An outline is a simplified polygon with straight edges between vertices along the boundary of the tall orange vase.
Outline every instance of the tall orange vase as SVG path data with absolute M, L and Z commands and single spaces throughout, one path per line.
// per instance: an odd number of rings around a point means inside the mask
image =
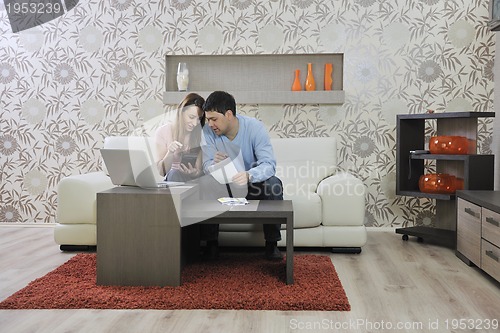
M 306 79 L 305 84 L 305 90 L 308 91 L 312 91 L 316 90 L 315 80 L 314 79 L 312 69 L 312 63 L 308 63 L 308 70 Z
M 295 78 L 292 87 L 292 91 L 301 91 L 302 89 L 302 87 L 300 81 L 300 71 L 301 70 L 297 69 L 295 71 Z
M 332 90 L 333 78 L 332 80 L 333 67 L 332 63 L 327 63 L 325 64 L 324 73 L 324 89 L 325 91 L 329 91 Z

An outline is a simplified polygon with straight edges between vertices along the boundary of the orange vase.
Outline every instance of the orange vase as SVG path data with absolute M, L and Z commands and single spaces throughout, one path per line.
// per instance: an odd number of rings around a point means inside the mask
M 465 137 L 461 136 L 434 136 L 430 138 L 429 145 L 429 149 L 432 154 L 475 154 L 476 144 L 475 140 L 470 140 Z
M 333 66 L 331 63 L 327 63 L 325 64 L 324 75 L 324 90 L 327 91 L 333 90 L 332 89 L 332 85 L 333 81 L 332 76 L 333 70 Z
M 292 87 L 292 91 L 301 91 L 302 89 L 302 87 L 300 81 L 300 71 L 301 70 L 297 69 L 295 71 L 295 76 L 294 81 Z
M 316 90 L 315 80 L 314 79 L 312 71 L 312 63 L 308 63 L 308 70 L 306 79 L 305 84 L 305 90 L 308 91 L 312 91 Z
M 463 179 L 447 174 L 443 174 L 440 173 L 436 174 L 428 174 L 422 175 L 419 179 L 419 188 L 421 192 L 426 193 L 454 194 L 456 190 L 462 190 L 464 186 Z

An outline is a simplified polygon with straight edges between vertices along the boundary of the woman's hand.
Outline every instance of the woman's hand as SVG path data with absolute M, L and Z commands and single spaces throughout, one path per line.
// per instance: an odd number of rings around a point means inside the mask
M 197 176 L 199 173 L 199 169 L 196 169 L 198 168 L 192 166 L 190 162 L 186 165 L 181 163 L 179 166 L 181 172 L 184 174 L 192 176 Z
M 174 153 L 180 150 L 182 148 L 183 144 L 177 141 L 174 141 L 169 144 L 168 149 L 169 152 Z

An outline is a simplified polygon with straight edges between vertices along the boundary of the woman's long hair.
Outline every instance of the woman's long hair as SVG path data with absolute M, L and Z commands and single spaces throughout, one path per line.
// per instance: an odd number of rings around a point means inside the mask
M 199 95 L 195 93 L 189 93 L 179 104 L 177 109 L 175 126 L 173 130 L 173 139 L 180 142 L 184 142 L 184 138 L 186 134 L 185 125 L 183 114 L 187 107 L 194 105 L 198 107 L 202 110 L 205 99 Z M 205 115 L 203 111 L 200 117 L 200 127 L 196 126 L 191 133 L 189 145 L 191 148 L 200 147 L 201 137 L 201 127 L 203 127 L 205 122 Z

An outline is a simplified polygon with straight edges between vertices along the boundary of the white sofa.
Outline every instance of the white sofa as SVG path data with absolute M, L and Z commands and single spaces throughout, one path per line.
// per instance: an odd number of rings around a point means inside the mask
M 277 161 L 277 176 L 282 180 L 284 189 L 284 199 L 292 200 L 294 208 L 294 247 L 328 247 L 334 251 L 359 253 L 366 242 L 366 230 L 364 225 L 365 187 L 361 181 L 348 173 L 337 171 L 336 142 L 335 138 L 320 137 L 322 138 L 297 138 L 271 139 Z M 83 246 L 96 246 L 96 193 L 114 187 L 105 169 L 104 170 L 85 174 L 66 177 L 59 182 L 58 189 L 57 223 L 54 234 L 56 243 L 61 245 L 61 250 L 69 250 Z M 223 246 L 263 246 L 264 240 L 261 227 L 253 225 L 220 225 L 219 243 Z M 104 148 L 123 148 L 146 149 L 147 142 L 154 151 L 151 139 L 140 137 L 107 137 L 104 143 Z M 278 246 L 285 246 L 285 230 L 282 230 L 282 240 Z

